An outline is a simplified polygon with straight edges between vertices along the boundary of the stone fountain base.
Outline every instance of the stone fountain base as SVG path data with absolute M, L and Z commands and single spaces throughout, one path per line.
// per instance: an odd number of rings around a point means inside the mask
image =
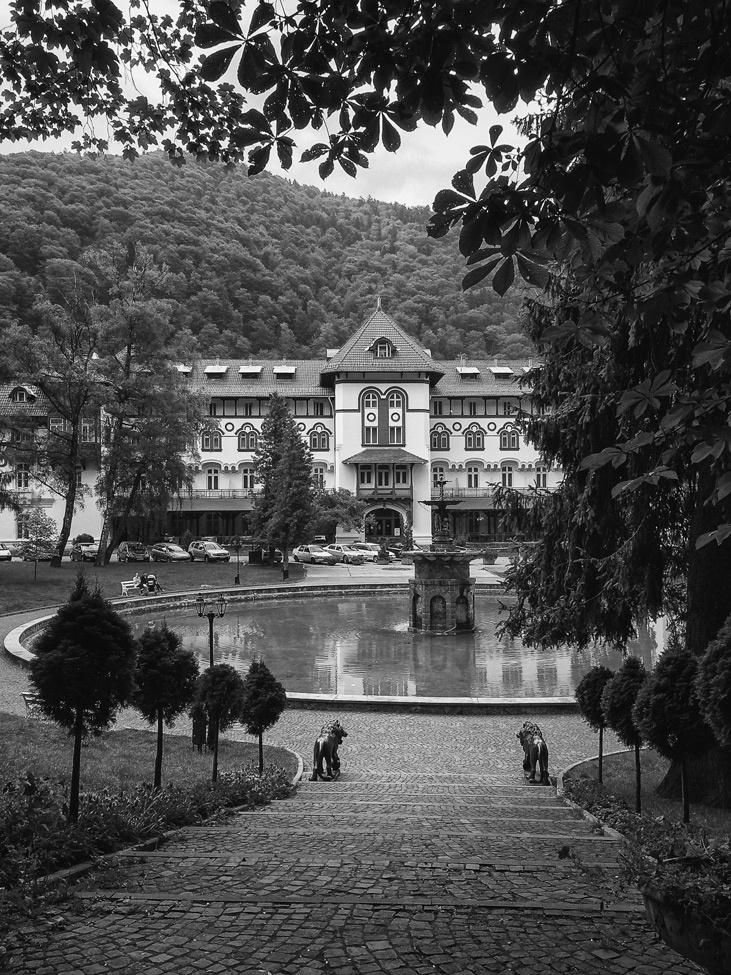
M 474 554 L 446 550 L 429 552 L 417 551 L 411 553 L 415 569 L 415 578 L 409 583 L 410 597 L 409 631 L 438 635 L 453 635 L 472 632 L 475 628 L 474 607 L 474 591 L 475 579 L 469 576 L 470 564 Z

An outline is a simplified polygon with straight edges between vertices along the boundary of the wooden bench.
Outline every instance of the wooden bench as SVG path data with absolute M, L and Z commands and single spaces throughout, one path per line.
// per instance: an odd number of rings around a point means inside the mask
M 26 712 L 26 718 L 32 718 L 44 721 L 49 720 L 40 707 L 40 700 L 38 694 L 31 692 L 21 692 L 25 704 Z
M 133 580 L 123 581 L 120 583 L 122 592 L 122 595 L 126 597 L 130 595 L 130 591 L 134 594 L 139 594 L 139 584 Z

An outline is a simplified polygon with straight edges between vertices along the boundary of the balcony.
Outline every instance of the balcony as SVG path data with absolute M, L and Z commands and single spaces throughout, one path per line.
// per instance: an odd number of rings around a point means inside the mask
M 356 497 L 365 500 L 372 500 L 376 499 L 383 500 L 411 500 L 413 497 L 413 490 L 411 485 L 394 487 L 378 487 L 371 485 L 357 485 Z
M 501 486 L 499 483 L 493 483 L 474 488 L 456 488 L 444 489 L 443 495 L 438 488 L 432 487 L 431 496 L 432 500 L 438 500 L 443 497 L 445 500 L 454 499 L 479 498 L 491 498 L 495 490 Z M 509 489 L 520 494 L 528 494 L 535 490 L 535 486 L 518 486 Z
M 187 498 L 211 500 L 232 499 L 247 499 L 252 497 L 257 493 L 255 490 L 240 488 L 233 489 L 194 489 L 183 492 L 182 497 Z

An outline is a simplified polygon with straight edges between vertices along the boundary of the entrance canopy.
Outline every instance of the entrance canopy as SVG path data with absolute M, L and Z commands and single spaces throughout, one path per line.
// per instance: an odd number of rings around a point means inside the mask
M 394 447 L 387 448 L 369 447 L 341 462 L 348 465 L 368 464 L 426 464 L 427 460 L 419 457 L 402 448 Z

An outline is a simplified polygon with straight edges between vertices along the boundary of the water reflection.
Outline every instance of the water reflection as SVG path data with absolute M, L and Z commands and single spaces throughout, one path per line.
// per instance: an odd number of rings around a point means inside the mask
M 407 621 L 408 608 L 403 595 L 288 599 L 253 605 L 230 604 L 226 617 L 214 623 L 214 662 L 228 663 L 244 674 L 255 657 L 263 660 L 290 693 L 447 697 L 570 697 L 583 674 L 598 662 L 615 669 L 621 665 L 622 656 L 599 648 L 579 653 L 568 649 L 544 651 L 523 647 L 520 640 L 494 635 L 500 614 L 496 599 L 480 594 L 476 595 L 477 630 L 457 637 L 432 637 L 408 632 Z M 189 612 L 168 614 L 167 623 L 181 634 L 184 645 L 196 650 L 203 668 L 208 662 L 208 624 Z M 662 628 L 643 632 L 629 649 L 651 669 L 664 640 Z

